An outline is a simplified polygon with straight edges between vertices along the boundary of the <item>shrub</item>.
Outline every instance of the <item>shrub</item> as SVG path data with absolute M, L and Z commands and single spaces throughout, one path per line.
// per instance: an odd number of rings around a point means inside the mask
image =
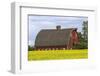
M 88 44 L 86 42 L 82 42 L 73 46 L 73 49 L 88 49 Z
M 31 46 L 28 46 L 28 51 L 31 51 L 35 49 Z

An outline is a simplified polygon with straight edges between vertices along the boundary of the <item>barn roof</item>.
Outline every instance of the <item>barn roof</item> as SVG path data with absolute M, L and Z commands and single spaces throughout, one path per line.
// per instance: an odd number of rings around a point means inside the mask
M 67 45 L 69 41 L 70 37 L 70 32 L 71 34 L 72 30 L 75 30 L 75 28 L 72 28 L 68 29 L 58 29 L 60 30 L 54 29 L 44 29 L 40 31 L 37 35 L 35 42 L 35 46 L 60 46 Z

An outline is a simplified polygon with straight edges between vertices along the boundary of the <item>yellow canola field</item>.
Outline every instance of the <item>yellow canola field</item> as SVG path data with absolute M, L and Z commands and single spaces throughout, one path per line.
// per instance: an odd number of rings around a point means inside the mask
M 28 59 L 29 61 L 36 60 L 52 60 L 65 59 L 87 59 L 88 57 L 88 50 L 86 49 L 83 49 L 79 50 L 44 50 L 46 51 L 42 50 L 38 50 L 34 51 L 36 50 L 32 51 L 28 51 Z

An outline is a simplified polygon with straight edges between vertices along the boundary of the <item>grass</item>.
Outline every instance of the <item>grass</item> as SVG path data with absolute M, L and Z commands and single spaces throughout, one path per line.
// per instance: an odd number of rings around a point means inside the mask
M 88 50 L 86 49 L 82 49 L 84 50 L 44 50 L 46 51 L 42 50 L 41 51 L 39 50 L 38 50 L 34 51 L 36 50 L 32 51 L 28 51 L 28 59 L 29 61 L 36 60 L 53 60 L 57 59 L 55 60 L 60 59 L 87 59 L 88 57 Z

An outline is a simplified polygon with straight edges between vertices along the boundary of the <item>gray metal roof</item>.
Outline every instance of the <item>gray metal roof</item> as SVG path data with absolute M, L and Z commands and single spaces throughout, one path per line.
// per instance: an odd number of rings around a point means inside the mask
M 60 46 L 67 45 L 69 41 L 70 36 L 70 32 L 71 33 L 73 29 L 72 28 L 70 29 L 59 29 L 61 30 L 53 29 L 44 29 L 40 31 L 37 35 L 36 39 L 35 40 L 35 46 Z

